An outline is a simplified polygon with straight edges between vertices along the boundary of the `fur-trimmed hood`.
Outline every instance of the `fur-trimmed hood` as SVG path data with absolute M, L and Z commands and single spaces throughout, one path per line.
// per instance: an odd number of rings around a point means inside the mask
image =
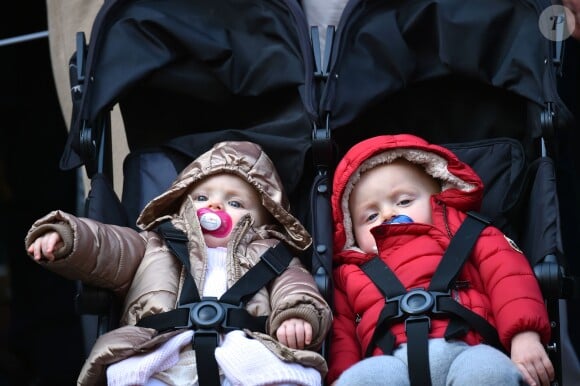
M 333 219 L 335 227 L 334 244 L 334 251 L 339 252 L 354 246 L 354 239 L 350 214 L 348 208 L 348 201 L 354 185 L 359 181 L 362 173 L 379 165 L 393 162 L 396 158 L 404 158 L 411 162 L 422 166 L 428 174 L 440 181 L 442 189 L 441 193 L 434 195 L 436 199 L 461 211 L 478 210 L 483 196 L 483 182 L 470 166 L 462 162 L 449 150 L 443 147 L 429 143 L 423 139 L 409 134 L 374 136 L 358 143 L 349 150 L 338 164 L 334 174 L 332 200 Z
M 145 230 L 151 230 L 159 223 L 178 214 L 184 201 L 185 196 L 194 184 L 209 176 L 221 173 L 230 173 L 240 177 L 257 190 L 263 205 L 284 229 L 284 234 L 288 243 L 299 250 L 307 249 L 311 243 L 311 238 L 307 231 L 294 216 L 290 214 L 289 202 L 284 191 L 283 186 L 274 164 L 260 146 L 254 143 L 245 141 L 224 141 L 216 144 L 208 151 L 200 156 L 186 167 L 178 176 L 169 189 L 149 202 L 145 207 L 137 220 L 137 225 Z

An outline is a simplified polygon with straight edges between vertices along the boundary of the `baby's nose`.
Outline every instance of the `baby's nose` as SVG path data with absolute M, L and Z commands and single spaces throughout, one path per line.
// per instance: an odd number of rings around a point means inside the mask
M 396 211 L 389 209 L 388 210 L 384 210 L 381 214 L 382 220 L 382 222 L 388 222 L 397 216 L 397 215 Z
M 223 203 L 219 200 L 213 200 L 209 203 L 208 207 L 215 210 L 219 210 L 223 209 Z

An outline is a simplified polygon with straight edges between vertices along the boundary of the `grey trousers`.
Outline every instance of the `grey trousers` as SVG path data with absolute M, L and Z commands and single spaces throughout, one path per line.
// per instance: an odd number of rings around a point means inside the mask
M 430 370 L 433 386 L 455 386 L 500 385 L 504 386 L 515 385 L 525 385 L 522 375 L 510 358 L 500 351 L 490 346 L 484 344 L 470 346 L 461 341 L 447 342 L 443 339 L 430 339 L 429 344 L 429 352 Z M 336 386 L 357 385 L 378 385 L 405 386 L 410 385 L 407 363 L 407 345 L 403 344 L 394 351 L 393 355 L 374 356 L 363 360 L 346 370 L 336 382 Z

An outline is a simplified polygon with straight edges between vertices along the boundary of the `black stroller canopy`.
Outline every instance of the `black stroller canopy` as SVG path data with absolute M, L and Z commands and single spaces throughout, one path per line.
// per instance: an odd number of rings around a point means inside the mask
M 393 130 L 419 134 L 436 143 L 503 135 L 519 138 L 537 138 L 546 133 L 541 124 L 541 115 L 550 103 L 558 117 L 569 116 L 556 91 L 550 41 L 539 33 L 538 20 L 541 0 L 493 0 L 489 1 L 431 0 L 409 2 L 349 1 L 338 27 L 328 71 L 314 77 L 314 58 L 308 36 L 309 30 L 296 1 L 257 1 L 119 0 L 105 5 L 93 27 L 82 96 L 61 163 L 63 168 L 78 167 L 84 162 L 79 155 L 79 132 L 85 124 L 91 125 L 115 104 L 120 103 L 130 150 L 164 143 L 169 139 L 195 134 L 191 152 L 196 154 L 220 140 L 233 136 L 258 142 L 273 154 L 282 147 L 298 157 L 285 160 L 280 173 L 292 170 L 292 175 L 283 177 L 291 189 L 299 178 L 295 165 L 301 165 L 310 146 L 313 124 L 327 125 L 340 144 L 345 136 L 351 143 L 376 131 Z M 278 142 L 270 150 L 267 145 Z
M 322 110 L 330 113 L 331 128 L 355 127 L 367 136 L 369 131 L 390 129 L 422 135 L 435 142 L 442 142 L 488 138 L 499 135 L 537 138 L 541 135 L 540 114 L 552 102 L 563 118 L 569 115 L 555 89 L 552 43 L 540 33 L 538 24 L 541 1 L 495 0 L 491 1 L 432 0 L 428 1 L 362 2 L 345 11 L 335 44 L 340 48 L 333 53 L 333 65 Z M 338 137 L 351 135 L 339 131 Z M 377 121 L 382 123 L 382 128 L 376 128 Z
M 166 89 L 207 102 L 226 103 L 235 95 L 255 97 L 275 92 L 281 88 L 294 88 L 304 82 L 304 62 L 295 32 L 294 21 L 286 10 L 262 6 L 260 2 L 218 2 L 175 0 L 164 2 L 153 0 L 119 1 L 114 4 L 116 10 L 103 15 L 103 21 L 93 33 L 97 33 L 93 46 L 93 55 L 88 58 L 90 75 L 94 84 L 83 109 L 83 118 L 91 120 L 103 109 L 111 106 L 138 85 L 148 83 L 153 88 Z
M 86 125 L 92 125 L 116 103 L 120 104 L 130 151 L 165 144 L 168 140 L 195 134 L 195 139 L 174 141 L 169 145 L 194 157 L 217 141 L 236 138 L 255 141 L 265 147 L 276 163 L 281 162 L 284 181 L 291 190 L 301 174 L 296 165 L 303 164 L 310 141 L 314 111 L 305 111 L 309 103 L 302 102 L 306 68 L 304 51 L 309 55 L 307 34 L 301 41 L 296 33 L 296 22 L 289 10 L 280 4 L 265 2 L 226 2 L 175 0 L 170 1 L 143 0 L 110 3 L 100 14 L 91 34 L 91 43 L 87 58 L 87 73 L 77 115 L 72 124 L 70 137 L 61 164 L 66 169 L 84 163 L 79 151 L 79 131 Z M 284 160 L 274 158 L 284 149 Z
M 334 113 L 342 118 L 336 125 L 342 124 L 366 108 L 368 103 L 400 90 L 413 83 L 454 74 L 462 75 L 495 87 L 511 91 L 542 105 L 546 100 L 543 83 L 545 71 L 544 61 L 549 41 L 538 32 L 538 14 L 532 1 L 497 0 L 493 1 L 447 1 L 396 2 L 368 2 L 366 6 L 355 9 L 342 30 L 338 32 L 340 50 L 334 53 L 338 64 L 334 71 L 348 74 L 346 78 L 336 82 L 336 95 L 344 95 L 343 89 L 364 89 L 364 96 L 350 98 L 350 104 L 345 100 L 338 100 L 332 104 Z M 366 71 L 350 71 L 356 68 Z

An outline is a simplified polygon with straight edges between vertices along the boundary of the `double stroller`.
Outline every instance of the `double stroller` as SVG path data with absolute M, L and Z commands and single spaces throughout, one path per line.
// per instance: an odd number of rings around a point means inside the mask
M 77 37 L 77 49 L 70 61 L 73 113 L 70 133 L 60 165 L 64 170 L 84 166 L 91 184 L 82 215 L 109 223 L 132 226 L 145 203 L 166 189 L 183 166 L 221 140 L 247 140 L 259 143 L 275 162 L 289 196 L 294 213 L 307 227 L 315 242 L 303 257 L 324 296 L 332 303 L 332 221 L 329 201 L 333 169 L 343 153 L 360 140 L 380 134 L 413 133 L 433 143 L 444 144 L 475 169 L 487 186 L 481 211 L 523 249 L 540 282 L 552 322 L 554 339 L 547 347 L 557 371 L 557 383 L 562 384 L 561 300 L 570 296 L 575 283 L 566 273 L 566 260 L 562 245 L 554 160 L 558 155 L 558 131 L 570 129 L 571 118 L 555 87 L 560 68 L 562 40 L 545 38 L 537 24 L 551 3 L 543 0 L 481 0 L 347 1 L 339 23 L 324 31 L 310 26 L 298 1 L 290 0 L 253 1 L 249 0 L 106 0 L 94 22 L 88 45 L 81 32 Z M 115 300 L 106 292 L 80 284 L 78 300 L 80 313 L 98 315 L 98 334 L 115 327 Z M 123 190 L 120 198 L 112 188 L 112 134 L 120 128 L 110 126 L 110 111 L 117 104 L 121 109 L 129 151 L 123 165 Z M 319 35 L 324 33 L 325 45 L 321 50 Z

